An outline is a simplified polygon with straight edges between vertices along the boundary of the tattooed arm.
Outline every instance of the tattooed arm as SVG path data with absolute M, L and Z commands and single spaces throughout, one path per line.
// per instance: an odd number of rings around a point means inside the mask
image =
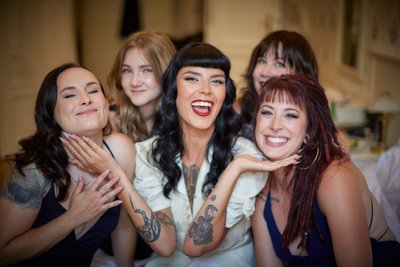
M 89 139 L 80 137 L 73 135 L 65 135 L 63 141 L 65 146 L 75 158 L 73 162 L 83 168 L 89 169 L 94 172 L 100 172 L 107 168 L 113 175 L 121 177 L 119 183 L 125 188 L 117 197 L 123 201 L 123 205 L 141 237 L 150 245 L 154 252 L 161 256 L 169 256 L 176 250 L 176 231 L 171 210 L 170 208 L 163 209 L 159 211 L 153 212 L 152 210 L 135 188 L 125 172 L 117 162 L 108 154 Z M 126 155 L 126 159 L 130 159 L 130 163 L 134 170 L 135 168 L 136 149 L 131 141 L 123 146 L 125 150 L 129 151 L 130 155 Z
M 105 204 L 109 198 L 104 198 L 100 201 L 101 196 L 94 188 L 98 186 L 108 173 L 99 176 L 93 184 L 92 188 L 82 192 L 83 186 L 82 180 L 73 194 L 70 209 L 62 215 L 42 226 L 33 229 L 31 228 L 39 212 L 42 203 L 42 199 L 50 188 L 50 182 L 43 177 L 42 173 L 35 168 L 27 168 L 24 176 L 14 168 L 7 178 L 5 185 L 1 190 L 0 205 L 0 265 L 6 265 L 27 259 L 42 254 L 61 240 L 77 227 L 95 217 L 106 209 L 118 205 L 118 201 Z M 109 196 L 114 197 L 117 192 L 115 192 Z
M 193 257 L 201 255 L 216 248 L 223 240 L 227 231 L 226 224 L 226 212 L 228 204 L 230 198 L 236 183 L 240 175 L 245 172 L 254 172 L 271 171 L 283 166 L 296 163 L 296 155 L 280 161 L 271 162 L 258 159 L 249 155 L 242 155 L 237 157 L 230 163 L 222 174 L 216 185 L 203 204 L 192 223 L 185 238 L 183 246 L 183 252 L 187 255 Z

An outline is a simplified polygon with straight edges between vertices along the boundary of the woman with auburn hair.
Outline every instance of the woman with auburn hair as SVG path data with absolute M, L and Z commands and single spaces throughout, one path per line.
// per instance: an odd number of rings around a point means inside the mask
M 303 75 L 285 75 L 269 79 L 261 90 L 259 101 L 256 111 L 255 139 L 259 148 L 266 157 L 272 161 L 280 160 L 294 154 L 299 154 L 301 158 L 298 164 L 279 168 L 269 173 L 267 182 L 256 201 L 256 209 L 252 219 L 252 230 L 254 235 L 257 266 L 373 266 L 397 266 L 400 261 L 400 246 L 386 222 L 380 206 L 370 191 L 362 174 L 352 162 L 349 156 L 340 143 L 337 130 L 331 116 L 327 98 L 318 81 Z

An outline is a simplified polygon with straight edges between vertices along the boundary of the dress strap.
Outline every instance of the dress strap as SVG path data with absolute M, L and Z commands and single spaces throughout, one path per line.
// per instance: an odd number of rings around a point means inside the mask
M 368 229 L 370 230 L 372 226 L 374 214 L 374 207 L 372 197 L 371 198 L 371 216 Z
M 104 145 L 110 153 L 113 158 L 115 159 L 115 157 L 107 143 L 103 140 L 103 143 Z

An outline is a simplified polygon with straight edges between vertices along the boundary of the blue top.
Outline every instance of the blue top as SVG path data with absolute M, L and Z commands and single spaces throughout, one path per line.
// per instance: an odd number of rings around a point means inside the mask
M 94 254 L 97 250 L 116 227 L 119 221 L 120 205 L 107 210 L 97 221 L 84 235 L 77 239 L 74 231 L 70 232 L 67 236 L 48 250 L 39 256 L 14 265 L 12 266 L 28 266 L 55 267 L 71 266 L 78 267 L 89 267 Z M 66 210 L 58 201 L 55 194 L 54 182 L 49 191 L 42 200 L 41 208 L 32 228 L 37 228 L 48 223 L 66 212 Z M 103 141 L 104 144 L 111 154 L 114 157 L 108 145 Z
M 91 261 L 95 252 L 116 227 L 119 219 L 120 205 L 107 210 L 89 230 L 82 236 L 78 239 L 76 239 L 74 230 L 65 237 L 65 238 L 38 257 L 30 259 L 15 265 L 16 266 L 70 266 L 90 266 Z M 65 213 L 65 208 L 56 200 L 54 184 L 52 186 L 48 193 L 43 199 L 41 208 L 37 218 L 32 227 L 32 228 L 36 228 L 46 224 Z
M 296 256 L 291 254 L 289 249 L 282 246 L 282 236 L 277 226 L 272 213 L 271 205 L 270 192 L 268 192 L 264 211 L 264 217 L 266 221 L 276 255 L 283 261 L 288 263 L 288 267 L 300 266 L 317 267 L 321 267 L 336 266 L 331 236 L 327 220 L 320 209 L 317 201 L 314 201 L 314 220 L 311 229 L 311 233 L 308 233 L 308 239 L 306 245 L 307 256 Z M 379 242 L 371 237 L 371 242 L 374 266 L 399 266 L 400 260 L 400 243 L 393 241 L 383 241 Z

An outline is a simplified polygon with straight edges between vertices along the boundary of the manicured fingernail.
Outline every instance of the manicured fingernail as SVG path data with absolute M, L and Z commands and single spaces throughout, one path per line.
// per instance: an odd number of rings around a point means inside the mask
M 65 139 L 61 137 L 59 137 L 60 141 L 63 143 L 65 143 Z

